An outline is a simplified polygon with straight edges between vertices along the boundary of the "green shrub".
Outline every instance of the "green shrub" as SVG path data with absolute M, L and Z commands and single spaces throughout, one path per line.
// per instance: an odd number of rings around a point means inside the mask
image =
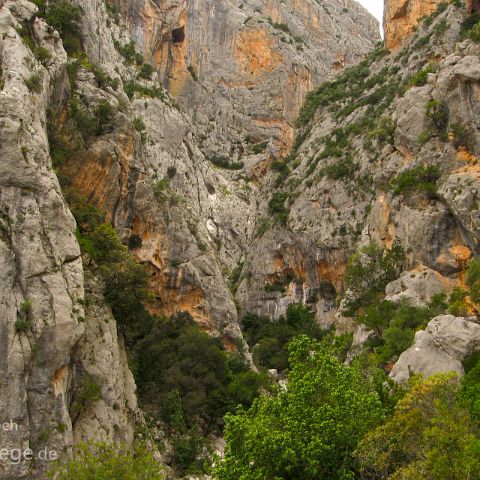
M 139 73 L 139 77 L 146 80 L 151 80 L 154 70 L 152 66 L 150 64 L 146 63 L 144 63 L 141 68 Z
M 20 312 L 25 315 L 27 315 L 31 312 L 32 308 L 32 304 L 31 300 L 27 298 L 20 304 Z
M 17 332 L 24 332 L 32 328 L 32 323 L 30 320 L 26 319 L 17 319 L 15 323 L 15 328 Z
M 435 195 L 437 189 L 436 184 L 441 175 L 439 168 L 435 166 L 418 166 L 400 173 L 393 181 L 392 184 L 395 195 L 410 193 L 414 192 L 421 193 L 431 196 Z
M 42 92 L 43 84 L 43 79 L 42 75 L 37 73 L 33 73 L 26 79 L 24 79 L 25 84 L 30 92 L 32 93 L 36 93 L 40 94 Z
M 423 382 L 417 383 L 414 387 L 396 407 L 395 414 L 382 425 L 365 436 L 354 454 L 358 462 L 357 469 L 362 479 L 370 480 L 377 479 L 444 479 L 461 480 L 469 478 L 480 478 L 480 440 L 478 436 L 477 427 L 472 420 L 467 409 L 456 400 L 459 390 L 458 380 L 454 374 L 441 374 L 429 378 Z
M 90 68 L 93 74 L 94 74 L 95 80 L 99 88 L 105 89 L 106 87 L 110 86 L 113 90 L 117 90 L 119 83 L 120 83 L 118 79 L 113 79 L 102 69 L 98 66 L 94 64 L 89 64 Z
M 165 93 L 162 87 L 158 87 L 156 86 L 151 88 L 143 86 L 133 81 L 128 81 L 124 83 L 124 90 L 130 100 L 133 98 L 135 93 L 148 97 L 153 98 L 161 98 L 161 99 L 165 97 Z
M 154 184 L 153 189 L 155 198 L 156 198 L 159 203 L 165 203 L 168 198 L 168 193 L 170 189 L 170 179 L 168 178 L 158 179 Z
M 33 52 L 38 61 L 39 61 L 43 64 L 45 64 L 50 58 L 51 60 L 51 55 L 49 51 L 46 48 L 37 46 L 33 50 Z
M 436 130 L 442 140 L 447 140 L 447 129 L 449 121 L 449 110 L 447 105 L 442 101 L 437 99 L 433 99 L 426 103 L 426 117 L 432 127 Z
M 348 156 L 338 161 L 327 166 L 322 169 L 322 173 L 331 179 L 336 180 L 353 180 L 356 172 L 358 171 L 359 167 L 358 163 L 355 162 Z
M 123 45 L 123 46 L 118 43 L 118 41 L 114 41 L 114 45 L 119 54 L 125 59 L 128 64 L 134 64 L 136 60 L 136 51 L 134 42 L 132 41 L 127 44 Z
M 437 64 L 430 63 L 426 68 L 418 72 L 411 77 L 410 78 L 407 83 L 407 87 L 422 86 L 426 84 L 428 78 L 428 74 L 436 72 L 438 68 Z
M 72 414 L 76 416 L 96 402 L 102 399 L 102 391 L 100 385 L 94 380 L 90 377 L 85 377 L 82 381 L 77 390 L 74 394 L 73 401 L 70 409 Z
M 229 170 L 239 170 L 243 168 L 244 166 L 243 162 L 232 162 L 228 159 L 223 157 L 218 156 L 214 156 L 208 159 L 215 165 L 221 168 Z
M 453 144 L 457 149 L 462 147 L 471 152 L 474 152 L 476 147 L 475 134 L 471 128 L 460 123 L 455 123 L 450 125 L 450 130 L 452 137 Z
M 477 33 L 478 27 L 480 20 L 480 12 L 476 11 L 471 15 L 465 18 L 461 25 L 460 32 L 459 34 L 461 39 L 464 39 L 470 36 L 471 32 L 475 27 L 475 34 L 474 32 L 472 40 L 476 42 L 477 41 Z
M 58 462 L 49 471 L 48 478 L 58 480 L 162 480 L 166 477 L 162 473 L 162 467 L 144 445 L 136 444 L 133 448 L 122 444 L 111 444 L 102 443 L 98 444 L 82 444 L 77 447 L 74 459 L 66 462 Z
M 97 134 L 99 127 L 98 121 L 78 99 L 74 98 L 70 101 L 69 108 L 69 112 L 70 116 L 75 123 L 83 139 L 86 143 L 93 137 Z
M 45 14 L 45 18 L 46 22 L 58 31 L 62 39 L 65 50 L 69 53 L 81 50 L 81 37 L 80 24 L 82 15 L 80 8 L 73 5 L 68 0 L 56 0 L 49 3 L 48 7 Z
M 272 196 L 268 204 L 268 209 L 269 213 L 278 219 L 281 223 L 286 224 L 288 220 L 289 213 L 289 209 L 285 206 L 285 202 L 287 201 L 289 197 L 288 193 L 282 192 L 275 192 Z
M 95 109 L 94 113 L 97 123 L 96 134 L 99 135 L 110 132 L 112 131 L 117 122 L 116 117 L 116 113 L 114 109 L 108 101 L 104 100 L 99 103 Z
M 263 153 L 266 149 L 268 145 L 268 141 L 265 141 L 261 142 L 250 147 L 253 154 L 258 154 Z
M 132 123 L 132 124 L 135 129 L 136 130 L 141 133 L 141 132 L 145 131 L 146 127 L 146 126 L 141 117 L 135 117 Z
M 189 65 L 187 68 L 187 69 L 191 76 L 194 81 L 198 81 L 198 77 L 194 68 L 192 65 Z

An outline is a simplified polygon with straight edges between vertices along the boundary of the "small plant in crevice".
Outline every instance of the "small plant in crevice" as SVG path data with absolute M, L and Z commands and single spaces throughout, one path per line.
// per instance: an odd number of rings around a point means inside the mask
M 28 78 L 24 79 L 25 84 L 30 92 L 39 94 L 42 92 L 43 86 L 43 78 L 41 74 L 39 73 L 32 73 Z
M 190 64 L 187 68 L 187 69 L 191 76 L 194 81 L 198 81 L 198 77 L 196 72 L 193 66 L 191 65 Z

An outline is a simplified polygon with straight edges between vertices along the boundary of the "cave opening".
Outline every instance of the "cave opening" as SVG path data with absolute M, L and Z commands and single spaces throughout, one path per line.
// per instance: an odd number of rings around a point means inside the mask
M 172 40 L 174 44 L 176 44 L 183 43 L 185 39 L 185 27 L 183 26 L 178 28 L 177 28 L 172 31 Z

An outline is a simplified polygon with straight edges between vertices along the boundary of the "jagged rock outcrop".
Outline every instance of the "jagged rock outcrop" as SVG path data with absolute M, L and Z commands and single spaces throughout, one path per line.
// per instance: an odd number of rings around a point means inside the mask
M 477 77 L 479 46 L 469 41 L 458 43 L 459 26 L 465 17 L 465 8 L 451 5 L 442 13 L 420 27 L 403 50 L 389 54 L 379 51 L 377 57 L 356 68 L 332 86 L 318 91 L 320 106 L 312 120 L 299 130 L 300 147 L 294 151 L 286 167 L 291 170 L 284 181 L 281 173 L 271 172 L 269 176 L 276 203 L 263 203 L 259 209 L 265 220 L 258 223 L 263 227 L 247 256 L 237 295 L 244 309 L 273 317 L 281 315 L 289 303 L 304 301 L 315 309 L 319 322 L 326 327 L 342 321 L 342 330 L 349 325 L 338 315 L 336 297 L 343 289 L 343 276 L 349 256 L 358 248 L 373 242 L 388 249 L 397 241 L 404 250 L 403 270 L 414 272 L 421 268 L 437 285 L 422 286 L 421 277 L 404 287 L 396 281 L 389 294 L 396 295 L 405 290 L 417 303 L 429 299 L 433 293 L 447 292 L 460 279 L 470 258 L 478 252 L 478 225 L 476 221 L 478 133 L 476 112 L 478 108 Z M 400 173 L 427 165 L 438 170 L 437 194 L 429 197 L 415 192 L 415 182 L 402 194 L 396 192 L 394 185 Z M 427 111 L 427 102 L 442 106 L 446 116 L 446 134 L 438 131 Z M 424 69 L 425 79 L 415 85 L 412 79 Z M 454 132 L 469 132 L 463 140 L 453 138 Z M 431 34 L 439 24 L 448 27 L 439 33 Z
M 256 13 L 257 6 L 220 4 L 211 10 L 201 3 L 149 2 L 111 2 L 108 11 L 103 2 L 91 1 L 84 7 L 83 28 L 86 51 L 92 59 L 113 77 L 136 81 L 137 70 L 127 65 L 117 50 L 130 41 L 112 10 L 116 6 L 145 57 L 158 67 L 159 77 L 177 97 L 187 114 L 178 112 L 172 100 L 136 95 L 129 104 L 121 92 L 105 89 L 100 94 L 91 73 L 79 72 L 77 87 L 83 99 L 92 107 L 104 98 L 119 111 L 119 123 L 111 133 L 102 136 L 66 163 L 65 169 L 75 189 L 105 211 L 123 238 L 138 234 L 144 241 L 134 255 L 153 270 L 153 287 L 157 300 L 155 310 L 167 314 L 188 310 L 198 322 L 232 348 L 241 335 L 228 277 L 241 262 L 254 238 L 263 179 L 267 169 L 269 151 L 262 153 L 271 139 L 280 139 L 287 127 L 291 141 L 293 121 L 309 88 L 330 74 L 338 53 L 343 59 L 334 69 L 353 62 L 370 49 L 377 38 L 375 20 L 355 3 L 347 2 L 342 11 L 337 4 L 328 9 L 309 1 L 295 11 L 275 2 Z M 173 175 L 169 180 L 168 203 L 163 205 L 154 198 L 155 183 L 168 177 L 168 172 Z M 141 118 L 145 128 L 145 142 L 126 119 Z M 296 74 L 310 68 L 308 83 L 297 81 Z M 216 167 L 223 161 L 243 168 L 232 170 Z M 187 68 L 191 64 L 198 78 L 195 82 Z M 249 144 L 248 135 L 263 144 Z M 293 31 L 304 37 L 293 42 Z M 251 112 L 261 119 L 256 127 Z M 268 113 L 262 112 L 263 101 L 268 105 Z M 250 72 L 244 62 L 252 63 Z
M 427 377 L 437 373 L 454 371 L 462 376 L 464 372 L 462 363 L 468 355 L 480 349 L 480 325 L 475 318 L 469 318 L 455 317 L 451 315 L 442 315 L 431 320 L 428 324 L 426 329 L 416 333 L 414 343 L 409 349 L 403 352 L 390 373 L 390 377 L 398 383 L 406 383 L 412 374 L 421 374 Z
M 388 0 L 385 2 L 384 17 L 385 45 L 390 49 L 394 49 L 406 41 L 421 19 L 431 14 L 438 6 L 442 0 Z

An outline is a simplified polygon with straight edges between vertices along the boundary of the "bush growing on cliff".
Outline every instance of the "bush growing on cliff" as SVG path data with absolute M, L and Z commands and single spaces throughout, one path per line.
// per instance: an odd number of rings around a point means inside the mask
M 79 7 L 72 5 L 68 0 L 55 0 L 50 2 L 44 16 L 46 22 L 58 31 L 62 39 L 65 50 L 69 53 L 81 50 L 81 32 L 80 28 L 81 16 L 81 11 Z
M 414 192 L 426 194 L 428 196 L 434 196 L 437 188 L 436 184 L 441 175 L 441 173 L 438 167 L 428 165 L 430 166 L 419 166 L 405 171 L 401 173 L 393 180 L 392 184 L 396 195 L 410 193 Z
M 355 316 L 368 306 L 376 304 L 384 295 L 385 288 L 388 283 L 395 279 L 403 260 L 403 251 L 400 245 L 394 244 L 390 250 L 384 250 L 373 243 L 361 249 L 356 253 L 350 257 L 344 277 L 345 289 L 345 294 L 342 302 L 344 315 Z
M 286 207 L 285 203 L 289 197 L 288 193 L 282 192 L 275 192 L 272 196 L 270 200 L 268 205 L 268 209 L 269 213 L 278 219 L 281 223 L 286 224 L 288 220 L 289 213 L 289 209 Z

